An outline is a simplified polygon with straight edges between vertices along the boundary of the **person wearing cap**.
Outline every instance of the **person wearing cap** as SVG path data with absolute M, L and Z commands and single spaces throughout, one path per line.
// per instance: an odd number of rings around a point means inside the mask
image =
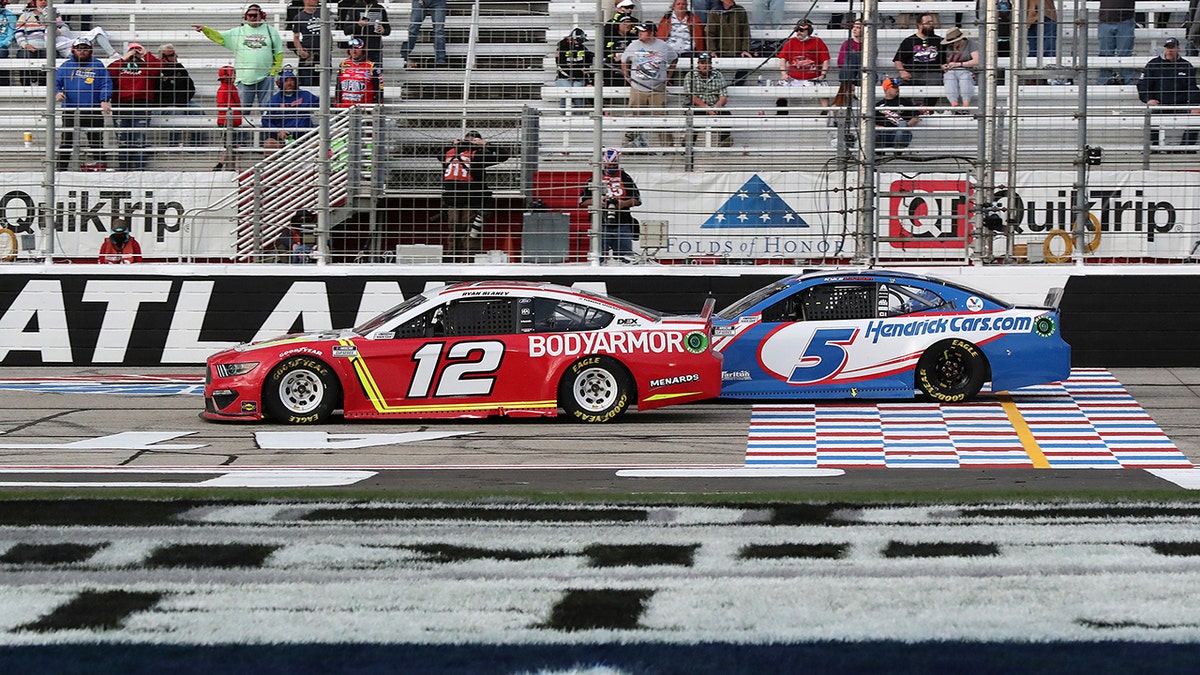
M 358 38 L 351 38 L 347 44 L 348 57 L 342 61 L 339 67 L 335 96 L 335 106 L 342 108 L 358 105 L 368 105 L 382 102 L 382 91 L 381 78 L 378 67 L 368 59 L 363 41 Z
M 888 77 L 881 83 L 885 98 L 877 103 L 875 114 L 875 125 L 876 129 L 875 144 L 876 148 L 907 148 L 911 142 L 913 133 L 907 128 L 918 125 L 920 116 L 912 101 L 900 96 L 900 81 L 894 77 Z
M 663 15 L 657 25 L 656 32 L 658 38 L 667 42 L 678 55 L 689 57 L 695 54 L 706 50 L 704 27 L 698 16 L 688 9 L 688 0 L 673 0 L 672 9 Z
M 604 29 L 603 76 L 602 81 L 604 87 L 615 87 L 622 86 L 625 82 L 621 65 L 621 59 L 627 46 L 637 39 L 638 35 L 634 27 L 638 25 L 636 18 L 628 14 L 619 14 L 614 20 L 605 24 Z
M 157 87 L 161 70 L 161 63 L 156 55 L 149 52 L 138 42 L 130 42 L 124 55 L 108 64 L 108 72 L 113 81 L 113 122 L 120 130 L 117 135 L 118 145 L 125 150 L 119 153 L 121 171 L 142 171 L 148 169 L 148 157 L 144 149 L 147 145 L 145 129 L 149 127 L 151 109 L 156 103 Z
M 595 54 L 586 47 L 587 36 L 583 29 L 576 27 L 566 36 L 558 41 L 555 52 L 556 70 L 555 87 L 584 87 L 592 84 L 592 76 Z M 573 99 L 570 104 L 575 108 L 585 108 L 588 103 L 587 99 Z M 560 107 L 564 108 L 568 105 L 565 98 L 560 100 Z
M 637 26 L 638 39 L 627 46 L 622 56 L 622 68 L 625 80 L 629 85 L 629 105 L 634 115 L 643 114 L 665 115 L 667 83 L 674 68 L 678 55 L 667 43 L 656 36 L 653 25 L 644 23 Z M 644 141 L 638 133 L 626 133 L 627 143 L 644 145 Z M 660 131 L 660 141 L 664 146 L 672 143 L 672 134 Z
M 728 101 L 728 90 L 725 78 L 721 72 L 713 69 L 712 56 L 709 52 L 701 52 L 697 58 L 696 67 L 685 76 L 683 84 L 684 91 L 697 114 L 704 114 L 708 116 L 731 115 L 724 107 Z M 723 147 L 728 147 L 731 143 L 731 134 L 727 131 L 721 131 L 718 136 L 718 144 Z
M 1180 43 L 1178 39 L 1171 37 L 1164 41 L 1162 55 L 1151 59 L 1144 68 L 1137 82 L 1138 98 L 1157 114 L 1200 114 L 1200 89 L 1197 85 L 1197 73 L 1191 63 L 1180 56 Z M 1188 130 L 1183 133 L 1182 145 L 1195 145 L 1200 134 L 1197 130 Z M 1159 144 L 1159 129 L 1152 129 L 1152 144 Z
M 492 193 L 486 182 L 484 169 L 510 159 L 510 153 L 486 142 L 478 131 L 468 131 L 463 137 L 455 139 L 454 144 L 443 152 L 442 206 L 445 210 L 445 221 L 451 228 L 445 260 L 449 262 L 467 262 L 473 255 L 481 252 L 483 227 L 487 212 L 492 206 Z
M 902 40 L 893 57 L 893 63 L 903 84 L 931 87 L 943 84 L 941 37 L 934 32 L 937 22 L 934 14 L 926 12 L 919 16 L 916 32 Z M 927 107 L 937 104 L 938 96 L 927 96 L 922 101 L 922 105 Z
M 619 22 L 622 16 L 631 16 L 636 17 L 636 5 L 635 0 L 616 0 L 613 5 L 614 9 L 608 21 L 615 22 Z
M 98 262 L 104 264 L 126 264 L 142 262 L 142 253 L 140 245 L 131 232 L 129 216 L 113 216 L 110 235 L 102 242 L 99 253 Z
M 601 229 L 600 254 L 605 260 L 613 262 L 629 262 L 633 255 L 632 241 L 638 222 L 630 210 L 641 205 L 639 188 L 631 176 L 620 167 L 620 152 L 615 148 L 603 148 L 601 156 L 602 222 Z M 578 202 L 580 208 L 590 208 L 594 205 L 595 191 L 594 186 L 589 184 L 582 189 Z
M 55 168 L 59 171 L 68 171 L 70 158 L 75 144 L 75 129 L 87 129 L 88 144 L 98 153 L 103 146 L 104 114 L 111 112 L 111 100 L 113 92 L 112 80 L 102 62 L 94 57 L 92 45 L 85 38 L 77 38 L 72 46 L 72 57 L 58 67 L 55 74 L 55 97 L 62 109 L 62 139 L 59 145 Z
M 942 41 L 944 60 L 942 68 L 946 96 L 953 108 L 965 108 L 971 105 L 974 92 L 974 71 L 980 64 L 979 47 L 956 27 L 949 30 Z
M 297 75 L 290 66 L 285 66 L 276 81 L 279 90 L 268 100 L 262 119 L 262 128 L 270 134 L 263 139 L 263 147 L 267 149 L 277 149 L 299 137 L 315 126 L 311 114 L 319 107 L 319 99 L 311 93 L 300 89 Z
M 266 14 L 258 4 L 250 4 L 242 15 L 245 23 L 223 32 L 201 25 L 193 25 L 194 30 L 202 33 L 210 40 L 234 53 L 234 67 L 239 98 L 244 109 L 264 105 L 273 93 L 274 79 L 283 65 L 283 41 L 276 29 L 265 22 Z
M 344 34 L 350 38 L 356 37 L 362 40 L 365 46 L 367 58 L 379 68 L 383 68 L 382 49 L 383 37 L 391 35 L 391 28 L 386 8 L 377 0 L 350 0 L 343 5 L 339 4 L 339 21 Z M 444 18 L 446 0 L 413 0 L 411 20 L 417 22 L 418 34 L 425 11 L 431 11 L 434 17 L 435 31 L 435 42 L 437 38 L 437 6 L 440 2 Z M 405 42 L 402 46 L 402 56 L 407 59 L 413 45 Z M 444 62 L 444 50 L 442 56 Z

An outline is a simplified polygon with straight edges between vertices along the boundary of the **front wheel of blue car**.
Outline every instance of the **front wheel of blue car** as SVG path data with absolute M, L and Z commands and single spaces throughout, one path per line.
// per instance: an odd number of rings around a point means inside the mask
M 987 377 L 987 361 L 976 345 L 961 339 L 951 339 L 939 342 L 930 347 L 918 360 L 915 375 L 915 386 L 931 400 L 950 403 L 970 400 L 979 392 Z

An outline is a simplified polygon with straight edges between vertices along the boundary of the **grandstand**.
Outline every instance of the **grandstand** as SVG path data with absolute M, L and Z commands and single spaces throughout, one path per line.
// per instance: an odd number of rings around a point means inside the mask
M 601 146 L 625 146 L 626 133 L 669 134 L 675 145 L 623 148 L 625 164 L 645 193 L 642 220 L 669 223 L 668 243 L 642 256 L 660 261 L 800 261 L 910 259 L 959 261 L 1188 259 L 1194 254 L 1196 202 L 1193 147 L 1181 144 L 1185 130 L 1200 126 L 1200 115 L 1152 115 L 1131 85 L 1099 85 L 1100 68 L 1140 69 L 1169 35 L 1183 39 L 1188 0 L 1137 3 L 1141 17 L 1132 56 L 1100 56 L 1095 33 L 1096 2 L 1059 0 L 1058 52 L 1026 56 L 1024 25 L 1013 24 L 1010 55 L 996 57 L 994 72 L 979 73 L 977 102 L 965 116 L 934 107 L 923 117 L 908 148 L 867 153 L 860 139 L 870 134 L 872 93 L 840 110 L 820 107 L 838 86 L 780 87 L 771 81 L 779 66 L 769 50 L 801 16 L 810 19 L 834 56 L 847 34 L 843 17 L 863 11 L 860 2 L 789 0 L 785 26 L 752 25 L 752 35 L 765 51 L 757 56 L 718 58 L 714 65 L 731 79 L 729 117 L 693 116 L 675 80 L 663 116 L 630 117 L 625 88 L 605 89 L 593 107 L 564 115 L 562 101 L 597 96 L 593 90 L 554 87 L 554 43 L 577 25 L 585 29 L 594 52 L 606 9 L 588 0 L 449 0 L 447 68 L 434 67 L 429 20 L 405 68 L 399 54 L 408 29 L 408 3 L 387 3 L 392 34 L 384 40 L 384 103 L 366 111 L 333 111 L 318 120 L 326 129 L 272 154 L 216 128 L 216 70 L 233 61 L 229 52 L 190 28 L 196 22 L 223 30 L 238 24 L 246 4 L 224 0 L 131 0 L 54 5 L 73 27 L 85 16 L 108 31 L 119 50 L 134 38 L 153 51 L 170 42 L 199 88 L 191 115 L 154 115 L 149 134 L 149 173 L 67 171 L 45 178 L 53 144 L 46 87 L 16 84 L 0 87 L 0 105 L 7 121 L 0 130 L 10 188 L 27 196 L 0 204 L 8 225 L 23 233 L 21 259 L 88 258 L 108 218 L 88 219 L 103 189 L 110 190 L 100 214 L 122 211 L 143 214 L 142 238 L 156 259 L 274 261 L 270 246 L 297 209 L 315 209 L 331 235 L 306 232 L 326 262 L 441 259 L 426 249 L 441 244 L 445 234 L 438 206 L 441 148 L 468 128 L 513 149 L 515 158 L 489 171 L 497 196 L 484 244 L 485 260 L 520 261 L 525 212 L 542 208 L 570 214 L 565 260 L 588 260 L 588 214 L 573 207 Z M 873 2 L 868 29 L 877 44 L 873 81 L 893 72 L 892 53 L 907 34 L 905 14 L 936 10 L 943 32 L 956 23 L 976 41 L 990 34 L 974 1 Z M 713 233 L 712 220 L 728 203 L 708 196 L 736 194 L 757 177 L 811 229 Z M 49 186 L 60 233 L 54 238 L 35 226 Z M 258 2 L 287 42 L 285 2 Z M 669 0 L 640 0 L 636 14 L 656 21 L 669 9 Z M 43 62 L 11 57 L 0 62 L 9 73 L 48 68 Z M 342 57 L 344 35 L 333 26 L 331 75 Z M 211 171 L 222 153 L 237 154 L 233 171 Z M 185 131 L 186 148 L 169 142 L 171 131 Z M 914 86 L 905 95 L 941 95 Z M 108 132 L 105 149 L 115 150 L 116 134 Z M 95 168 L 78 156 L 71 168 Z M 1090 215 L 1096 226 L 1076 227 Z

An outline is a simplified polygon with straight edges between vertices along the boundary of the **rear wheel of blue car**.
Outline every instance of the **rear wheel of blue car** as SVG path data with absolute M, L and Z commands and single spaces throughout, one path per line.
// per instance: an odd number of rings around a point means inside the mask
M 930 399 L 940 402 L 959 402 L 971 399 L 978 393 L 987 377 L 987 365 L 985 357 L 976 345 L 961 339 L 951 339 L 936 343 L 925 352 L 918 361 L 915 375 L 916 387 Z
M 321 361 L 310 357 L 295 357 L 280 364 L 271 371 L 264 386 L 263 399 L 267 415 L 276 421 L 292 424 L 313 424 L 326 421 L 338 406 L 341 396 L 340 384 L 336 375 L 328 365 Z
M 629 408 L 633 394 L 625 369 L 612 358 L 604 356 L 591 356 L 580 359 L 571 365 L 561 379 L 559 387 L 559 406 L 573 419 L 587 423 L 607 422 L 617 418 Z

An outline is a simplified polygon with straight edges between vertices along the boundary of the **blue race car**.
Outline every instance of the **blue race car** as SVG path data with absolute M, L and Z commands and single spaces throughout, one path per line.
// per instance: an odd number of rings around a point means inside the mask
M 817 272 L 785 278 L 752 293 L 721 310 L 714 316 L 714 348 L 724 354 L 722 398 L 778 399 L 911 398 L 920 393 L 937 402 L 969 401 L 988 380 L 996 392 L 1067 379 L 1070 369 L 1070 346 L 1060 337 L 1058 305 L 1063 289 L 1051 289 L 1043 307 L 1019 307 L 954 283 L 910 273 L 874 270 Z

